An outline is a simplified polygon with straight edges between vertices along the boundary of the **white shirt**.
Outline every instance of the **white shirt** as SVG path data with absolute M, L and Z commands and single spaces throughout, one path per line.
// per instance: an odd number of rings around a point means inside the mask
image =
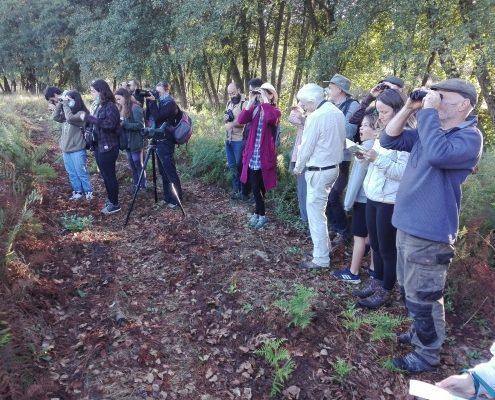
M 343 152 L 345 145 L 346 132 L 344 115 L 336 106 L 329 102 L 325 102 L 306 118 L 301 144 L 299 148 L 294 173 L 301 173 L 305 167 L 325 167 L 339 164 L 343 158 Z

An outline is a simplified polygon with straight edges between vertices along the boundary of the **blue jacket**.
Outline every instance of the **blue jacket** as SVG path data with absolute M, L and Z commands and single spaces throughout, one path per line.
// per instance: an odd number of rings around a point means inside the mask
M 411 130 L 405 130 L 398 137 L 390 137 L 385 132 L 381 134 L 380 142 L 383 147 L 411 153 L 397 194 L 392 222 L 395 227 L 413 236 L 434 241 L 453 244 L 457 238 L 461 200 L 461 185 L 477 164 L 481 156 L 483 143 L 483 138 L 477 127 L 477 117 L 470 117 L 459 126 L 446 131 L 442 130 L 438 113 L 435 109 L 424 109 L 417 112 L 418 128 Z

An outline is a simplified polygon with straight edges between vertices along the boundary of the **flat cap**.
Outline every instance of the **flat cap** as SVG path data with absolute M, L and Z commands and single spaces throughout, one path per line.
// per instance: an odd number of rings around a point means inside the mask
M 451 78 L 432 85 L 431 88 L 433 90 L 441 90 L 446 91 L 453 92 L 457 93 L 470 100 L 471 106 L 475 107 L 478 97 L 476 89 L 473 84 L 466 80 L 458 78 Z

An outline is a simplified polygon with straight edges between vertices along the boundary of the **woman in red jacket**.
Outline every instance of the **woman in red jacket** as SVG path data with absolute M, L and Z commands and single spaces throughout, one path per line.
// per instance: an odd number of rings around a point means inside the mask
M 250 182 L 256 204 L 254 214 L 250 217 L 249 226 L 259 229 L 268 223 L 265 214 L 265 193 L 277 185 L 277 161 L 275 139 L 281 113 L 276 104 L 278 95 L 274 87 L 268 83 L 264 83 L 260 88 L 250 91 L 248 104 L 238 117 L 239 124 L 245 124 L 250 123 L 250 129 L 243 153 L 241 180 L 242 183 Z

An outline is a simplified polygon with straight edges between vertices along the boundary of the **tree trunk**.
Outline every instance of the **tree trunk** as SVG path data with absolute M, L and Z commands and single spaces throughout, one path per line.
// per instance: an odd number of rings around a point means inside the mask
M 212 96 L 214 101 L 215 108 L 219 108 L 220 104 L 220 100 L 219 102 L 217 87 L 216 89 L 212 73 L 207 57 L 206 52 L 203 52 L 203 54 L 207 76 L 212 92 Z
M 187 94 L 186 89 L 186 79 L 184 71 L 181 65 L 179 63 L 177 66 L 178 71 L 179 89 L 180 96 L 181 102 L 183 108 L 186 109 L 188 108 Z
M 480 84 L 481 91 L 487 105 L 488 110 L 493 124 L 495 127 L 495 86 L 493 81 L 489 74 L 486 60 L 483 55 L 478 62 L 478 63 L 475 69 L 475 73 L 479 84 Z
M 428 81 L 430 77 L 431 68 L 433 64 L 435 59 L 436 53 L 434 50 L 430 55 L 421 84 L 421 86 L 425 86 Z
M 261 78 L 263 82 L 267 82 L 267 64 L 266 41 L 266 29 L 263 12 L 264 12 L 262 0 L 258 0 L 257 3 L 258 25 L 259 35 L 259 44 L 260 54 L 259 54 L 261 69 Z
M 5 93 L 11 93 L 12 91 L 8 81 L 6 77 L 7 76 L 3 76 L 3 89 Z M 11 81 L 14 83 L 15 81 L 16 80 Z
M 245 93 L 249 92 L 248 91 L 248 81 L 250 80 L 249 65 L 249 50 L 248 46 L 249 34 L 249 25 L 247 22 L 246 13 L 246 9 L 243 7 L 241 11 L 240 18 L 241 35 L 240 36 L 240 47 L 242 63 L 242 71 L 243 85 L 239 86 L 243 88 Z
M 307 22 L 306 13 L 307 11 L 305 6 L 303 14 L 303 24 L 301 28 L 302 32 L 299 42 L 298 53 L 296 67 L 294 74 L 288 106 L 290 107 L 293 103 L 296 91 L 299 87 L 300 81 L 302 74 L 302 63 L 305 59 L 306 39 L 308 34 L 309 28 L 309 23 Z
M 113 79 L 113 89 L 114 93 L 117 87 L 117 80 L 115 76 Z
M 243 82 L 236 61 L 234 57 L 232 57 L 231 60 L 230 71 L 230 75 L 238 87 L 242 89 L 243 87 Z
M 276 70 L 278 58 L 279 43 L 280 39 L 280 34 L 284 15 L 285 1 L 281 0 L 280 2 L 278 14 L 276 22 L 274 28 L 273 53 L 272 57 L 271 76 L 271 81 L 272 85 L 276 86 Z
M 284 37 L 283 51 L 282 53 L 281 62 L 279 68 L 277 83 L 277 93 L 281 92 L 282 81 L 283 75 L 286 59 L 288 47 L 289 30 L 290 26 L 291 16 L 291 12 L 289 11 L 287 15 L 287 19 L 285 28 Z

